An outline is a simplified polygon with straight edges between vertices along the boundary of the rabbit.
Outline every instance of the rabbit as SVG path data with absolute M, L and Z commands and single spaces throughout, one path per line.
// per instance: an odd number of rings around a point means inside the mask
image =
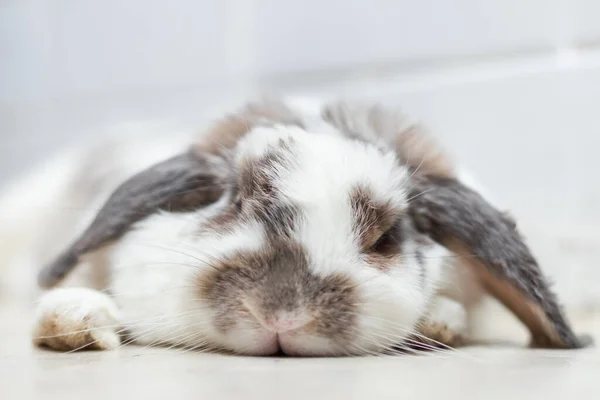
M 514 219 L 490 203 L 473 186 L 462 181 L 458 167 L 421 126 L 410 122 L 401 112 L 383 106 L 349 101 L 329 101 L 310 109 L 290 100 L 267 100 L 253 103 L 217 121 L 208 131 L 191 139 L 186 149 L 133 174 L 112 191 L 93 219 L 62 252 L 40 270 L 38 283 L 47 290 L 40 299 L 33 334 L 34 344 L 62 351 L 85 349 L 112 350 L 125 343 L 174 346 L 231 352 L 239 355 L 344 356 L 380 354 L 419 343 L 452 347 L 464 342 L 469 311 L 487 294 L 499 300 L 530 330 L 532 346 L 577 350 L 590 342 L 573 331 L 538 264 L 519 233 Z M 459 306 L 454 323 L 445 320 L 448 302 Z M 84 269 L 91 271 L 74 288 L 65 283 Z

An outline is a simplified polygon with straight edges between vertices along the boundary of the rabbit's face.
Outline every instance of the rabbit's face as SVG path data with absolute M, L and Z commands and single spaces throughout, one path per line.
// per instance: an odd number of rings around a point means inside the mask
M 196 280 L 198 297 L 211 319 L 207 334 L 214 345 L 245 354 L 267 355 L 280 351 L 292 355 L 335 355 L 379 353 L 400 342 L 411 333 L 424 313 L 438 277 L 444 250 L 415 231 L 406 212 L 408 202 L 407 187 L 410 174 L 398 161 L 395 155 L 369 144 L 339 136 L 311 134 L 299 128 L 284 126 L 258 127 L 240 141 L 232 156 L 236 179 L 230 202 L 200 229 L 200 244 L 205 239 L 218 245 L 202 246 L 203 264 Z

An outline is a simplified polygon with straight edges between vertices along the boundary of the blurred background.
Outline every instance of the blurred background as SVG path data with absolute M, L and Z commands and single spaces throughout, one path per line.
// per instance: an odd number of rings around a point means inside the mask
M 26 170 L 43 157 L 79 140 L 104 134 L 110 127 L 125 121 L 167 120 L 190 129 L 201 129 L 208 119 L 251 96 L 266 92 L 331 97 L 365 98 L 399 106 L 423 121 L 453 155 L 482 182 L 497 201 L 513 211 L 547 269 L 557 276 L 559 290 L 573 294 L 571 301 L 590 308 L 600 303 L 600 200 L 600 187 L 595 176 L 600 169 L 600 118 L 600 2 L 596 0 L 315 0 L 289 1 L 267 0 L 0 0 L 0 183 Z

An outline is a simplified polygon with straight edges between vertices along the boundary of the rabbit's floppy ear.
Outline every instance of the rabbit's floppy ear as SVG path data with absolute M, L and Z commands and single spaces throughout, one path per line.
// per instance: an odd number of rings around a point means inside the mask
M 175 212 L 195 209 L 216 201 L 222 194 L 229 175 L 225 160 L 240 139 L 255 126 L 264 123 L 280 123 L 302 126 L 302 121 L 283 102 L 273 99 L 262 99 L 261 101 L 250 103 L 237 112 L 217 120 L 204 136 L 194 143 L 190 151 L 158 164 L 138 174 L 124 183 L 114 192 L 88 228 L 69 248 L 52 263 L 41 271 L 38 278 L 39 285 L 43 287 L 51 287 L 59 283 L 77 264 L 81 256 L 118 239 L 130 229 L 133 224 L 161 209 Z
M 39 286 L 46 288 L 55 286 L 74 269 L 82 256 L 87 253 L 98 249 L 121 237 L 137 222 L 159 210 L 175 212 L 189 211 L 209 204 L 219 199 L 223 192 L 227 168 L 223 159 L 213 156 L 206 156 L 197 152 L 190 151 L 157 164 L 137 174 L 125 182 L 115 190 L 97 214 L 94 220 L 72 245 L 53 262 L 42 269 L 38 277 Z
M 499 300 L 517 316 L 531 330 L 534 345 L 547 347 L 568 348 L 582 347 L 583 343 L 573 333 L 536 261 L 516 229 L 513 221 L 505 214 L 497 210 L 480 195 L 462 184 L 455 177 L 454 164 L 448 156 L 429 136 L 423 127 L 411 123 L 402 113 L 377 105 L 367 105 L 357 102 L 335 102 L 324 106 L 321 117 L 346 135 L 394 149 L 402 163 L 412 169 L 410 201 L 409 209 L 412 217 L 420 230 L 461 257 L 462 265 L 473 269 L 487 291 Z
M 528 328 L 532 335 L 532 344 L 538 347 L 561 348 L 579 348 L 586 345 L 572 331 L 537 262 L 515 227 L 514 222 L 503 213 L 493 207 L 481 196 L 455 179 L 414 174 L 412 181 L 412 199 L 409 207 L 411 216 L 420 230 L 461 257 L 462 265 L 473 270 L 487 291 L 514 313 Z

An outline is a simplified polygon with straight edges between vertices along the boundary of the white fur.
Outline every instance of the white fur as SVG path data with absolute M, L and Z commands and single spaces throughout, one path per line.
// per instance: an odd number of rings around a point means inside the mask
M 467 323 L 468 325 L 466 311 L 463 305 L 446 297 L 438 296 L 433 303 L 429 311 L 428 316 L 432 321 L 443 322 L 448 328 L 454 332 L 466 332 L 468 328 Z
M 200 301 L 196 293 L 196 280 L 199 274 L 210 269 L 215 260 L 222 259 L 236 251 L 258 249 L 262 243 L 263 231 L 258 225 L 251 223 L 238 227 L 228 234 L 207 236 L 197 234 L 203 222 L 223 209 L 227 202 L 222 200 L 198 212 L 177 214 L 163 213 L 152 216 L 140 223 L 117 244 L 111 254 L 113 277 L 110 289 L 124 316 L 124 325 L 140 343 L 177 343 L 188 346 L 197 346 L 205 342 L 206 331 L 211 330 L 210 313 Z M 156 321 L 152 329 L 129 322 L 140 320 Z
M 313 98 L 292 97 L 285 99 L 285 103 L 297 114 L 301 116 L 303 124 L 307 131 L 320 134 L 339 135 L 338 130 L 334 128 L 331 124 L 323 120 L 322 115 L 322 110 L 326 102 L 322 100 Z

